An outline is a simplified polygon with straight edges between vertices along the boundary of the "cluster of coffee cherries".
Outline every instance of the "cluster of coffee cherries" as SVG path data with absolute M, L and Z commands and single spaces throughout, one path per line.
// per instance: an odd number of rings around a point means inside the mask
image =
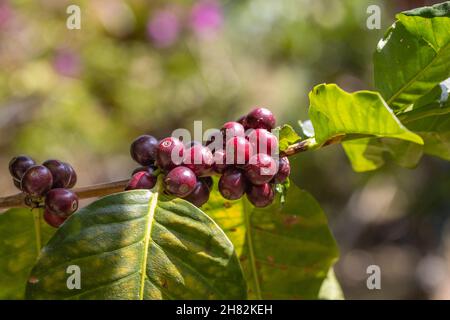
M 264 207 L 269 205 L 273 202 L 275 193 L 274 186 L 285 182 L 290 173 L 290 163 L 286 157 L 276 158 L 278 151 L 278 138 L 271 132 L 275 125 L 276 121 L 272 112 L 265 108 L 256 108 L 238 120 L 225 123 L 220 130 L 212 134 L 204 145 L 199 142 L 184 142 L 175 137 L 168 137 L 159 141 L 151 135 L 142 135 L 133 142 L 130 149 L 131 157 L 142 166 L 135 170 L 125 190 L 144 189 L 152 189 L 157 182 L 157 174 L 164 173 L 164 188 L 166 193 L 177 197 L 181 197 L 199 207 L 208 201 L 213 183 L 212 175 L 220 175 L 218 186 L 219 191 L 224 198 L 230 200 L 236 200 L 246 194 L 249 201 L 256 207 Z
M 9 170 L 15 186 L 26 194 L 25 203 L 32 207 L 45 207 L 44 216 L 44 220 L 50 225 L 54 227 L 58 227 L 72 214 L 78 209 L 78 199 L 77 194 L 68 189 L 75 187 L 77 176 L 73 168 L 70 164 L 54 159 L 48 160 L 39 165 L 31 158 L 24 155 L 12 158 L 9 164 Z

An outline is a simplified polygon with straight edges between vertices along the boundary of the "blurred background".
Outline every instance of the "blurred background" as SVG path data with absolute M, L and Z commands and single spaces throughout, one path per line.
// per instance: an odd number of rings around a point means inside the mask
M 128 154 L 130 142 L 139 134 L 150 133 L 160 138 L 169 135 L 174 128 L 192 128 L 194 120 L 203 120 L 203 128 L 217 128 L 226 120 L 236 118 L 257 104 L 273 109 L 280 123 L 289 123 L 298 129 L 297 119 L 307 120 L 308 92 L 317 83 L 334 82 L 348 91 L 373 88 L 371 57 L 377 43 L 398 12 L 439 1 L 336 0 L 243 0 L 238 1 L 200 0 L 196 1 L 94 0 L 85 1 L 45 0 L 0 0 L 0 195 L 16 193 L 7 169 L 9 159 L 16 154 L 27 154 L 40 161 L 55 158 L 70 162 L 78 172 L 78 186 L 127 178 L 135 165 Z M 341 251 L 341 258 L 335 268 L 347 299 L 407 298 L 450 299 L 450 163 L 426 156 L 414 171 L 391 165 L 372 173 L 354 174 L 341 146 L 331 146 L 319 151 L 296 156 L 292 178 L 299 186 L 311 192 L 322 203 Z M 380 265 L 382 275 L 381 290 L 368 290 L 366 268 L 372 264 Z M 66 28 L 67 8 L 71 3 L 81 7 L 81 30 L 70 30 Z M 380 30 L 367 30 L 368 5 L 380 5 L 382 25 Z

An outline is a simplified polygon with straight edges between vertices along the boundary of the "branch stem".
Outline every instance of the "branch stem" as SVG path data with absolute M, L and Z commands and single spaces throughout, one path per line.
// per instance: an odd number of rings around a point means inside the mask
M 79 199 L 83 199 L 100 197 L 119 192 L 124 191 L 125 188 L 129 180 L 123 180 L 105 183 L 87 186 L 73 189 L 74 192 L 78 195 Z M 280 157 L 287 156 L 292 156 L 298 153 L 319 148 L 314 138 L 309 138 L 296 143 L 289 146 L 287 149 L 280 153 Z M 3 209 L 17 207 L 26 207 L 25 200 L 25 193 L 19 193 L 17 194 L 4 197 L 0 197 L 0 209 Z

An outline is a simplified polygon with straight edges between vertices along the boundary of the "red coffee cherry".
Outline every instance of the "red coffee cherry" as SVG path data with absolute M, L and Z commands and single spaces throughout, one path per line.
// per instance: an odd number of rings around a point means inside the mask
M 228 166 L 226 163 L 226 156 L 224 150 L 216 150 L 214 154 L 214 171 L 220 174 L 222 174 Z
M 195 205 L 195 206 L 200 207 L 208 201 L 210 193 L 210 189 L 208 186 L 206 182 L 200 179 L 196 184 L 194 190 L 187 196 L 184 199 L 190 202 Z
M 271 111 L 265 108 L 255 108 L 247 114 L 246 118 L 245 123 L 248 128 L 258 129 L 260 128 L 264 129 L 269 130 L 269 131 L 275 127 L 276 121 L 275 117 Z
M 133 175 L 125 189 L 126 190 L 148 189 L 152 189 L 156 184 L 157 180 L 157 177 L 147 171 L 139 171 Z
M 45 201 L 46 209 L 52 213 L 63 217 L 67 217 L 74 213 L 78 208 L 78 196 L 72 191 L 67 189 L 61 188 L 57 188 L 49 191 L 46 195 Z
M 243 125 L 237 122 L 230 121 L 232 122 L 227 122 L 222 126 L 221 131 L 222 132 L 224 141 L 228 141 L 229 139 L 234 137 L 236 136 L 240 136 L 244 137 L 245 135 L 245 130 Z
M 277 174 L 274 177 L 272 181 L 277 184 L 285 182 L 288 177 L 289 177 L 290 173 L 290 163 L 287 157 L 283 157 L 279 159 L 278 170 Z
M 246 164 L 253 153 L 252 147 L 247 139 L 243 137 L 235 137 L 227 141 L 226 146 L 226 164 Z
M 254 129 L 249 132 L 247 136 L 249 141 L 252 146 L 254 153 L 264 153 L 272 156 L 278 153 L 278 140 L 276 136 L 270 132 L 265 129 Z
M 60 216 L 51 212 L 47 209 L 45 209 L 43 217 L 46 222 L 51 226 L 55 228 L 58 228 L 61 224 L 62 226 L 63 222 L 68 218 L 66 217 Z
M 167 174 L 164 180 L 165 185 L 166 189 L 169 193 L 179 197 L 185 197 L 191 193 L 194 189 L 197 183 L 197 179 L 193 171 L 189 168 L 180 166 L 173 169 Z
M 245 168 L 245 172 L 246 176 L 251 183 L 257 185 L 261 185 L 268 182 L 272 180 L 275 175 L 277 171 L 277 167 L 276 163 L 274 159 L 268 155 L 263 153 L 261 153 L 251 157 L 248 163 Z
M 21 183 L 22 190 L 30 195 L 34 197 L 39 197 L 43 196 L 51 189 L 53 182 L 53 178 L 51 173 L 49 169 L 44 166 L 40 165 L 30 167 L 23 176 Z
M 9 164 L 9 171 L 13 178 L 19 181 L 21 180 L 24 174 L 28 169 L 36 164 L 34 160 L 31 158 L 27 156 L 23 155 L 12 158 Z
M 265 207 L 269 205 L 273 202 L 274 198 L 274 191 L 271 185 L 267 183 L 265 183 L 261 185 L 252 185 L 247 192 L 247 197 L 250 202 L 256 207 Z
M 71 165 L 67 163 L 64 163 L 70 173 L 70 178 L 68 183 L 66 187 L 67 188 L 69 189 L 74 187 L 77 181 L 77 175 L 75 171 Z
M 242 197 L 246 190 L 248 184 L 246 179 L 243 173 L 239 169 L 233 168 L 228 168 L 221 177 L 219 181 L 219 191 L 224 198 L 230 200 L 236 200 Z
M 67 164 L 61 161 L 52 159 L 44 162 L 43 165 L 44 166 L 48 168 L 52 174 L 53 179 L 53 183 L 52 188 L 66 188 L 69 184 L 71 182 L 71 178 L 72 172 Z
M 164 170 L 168 171 L 174 168 L 182 163 L 185 150 L 184 144 L 178 139 L 174 137 L 167 137 L 169 138 L 162 139 L 158 145 L 157 151 L 156 158 L 157 165 L 161 167 Z
M 184 166 L 188 167 L 190 169 L 198 176 L 204 176 L 210 174 L 212 170 L 214 164 L 214 160 L 213 155 L 209 148 L 205 147 L 200 144 L 194 144 L 193 146 L 186 150 L 185 155 L 183 162 Z

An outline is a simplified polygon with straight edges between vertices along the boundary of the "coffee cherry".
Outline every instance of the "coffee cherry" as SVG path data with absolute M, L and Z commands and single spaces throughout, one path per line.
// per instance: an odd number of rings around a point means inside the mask
M 213 181 L 212 177 L 208 176 L 206 177 L 202 177 L 198 179 L 208 186 L 208 189 L 211 190 L 213 186 Z
M 245 168 L 245 172 L 246 176 L 251 183 L 257 185 L 261 185 L 268 182 L 272 180 L 275 175 L 277 171 L 276 163 L 274 159 L 268 155 L 263 153 L 261 153 L 251 157 L 248 163 Z
M 212 170 L 214 164 L 214 160 L 213 155 L 209 148 L 204 146 L 197 144 L 186 150 L 184 159 L 183 164 L 194 172 L 198 176 L 204 176 L 210 174 Z
M 224 150 L 216 150 L 214 154 L 214 165 L 213 167 L 215 172 L 222 174 L 228 166 L 226 163 L 226 156 Z
M 17 189 L 22 190 L 21 187 L 21 181 L 17 180 L 18 179 L 13 178 L 13 183 Z
M 66 217 L 60 216 L 51 212 L 47 209 L 45 209 L 43 217 L 46 222 L 51 226 L 55 228 L 58 228 L 61 224 L 62 226 L 63 222 L 68 218 Z
M 245 136 L 245 130 L 243 125 L 237 122 L 227 122 L 222 126 L 221 131 L 223 135 L 224 141 L 228 141 L 231 138 L 237 136 Z
M 70 173 L 70 178 L 68 183 L 66 187 L 67 188 L 69 189 L 74 187 L 77 181 L 77 175 L 75 171 L 71 165 L 67 163 L 64 163 Z
M 195 205 L 195 206 L 200 207 L 208 201 L 210 193 L 210 189 L 204 181 L 200 180 L 196 183 L 194 190 L 187 196 L 184 199 L 190 202 Z
M 156 167 L 154 166 L 142 166 L 133 170 L 132 175 L 132 176 L 139 172 L 143 172 L 142 171 L 146 172 L 151 175 L 155 173 Z
M 172 169 L 181 164 L 182 162 L 185 150 L 184 144 L 178 139 L 174 137 L 167 137 L 169 138 L 162 139 L 158 145 L 156 157 L 156 161 L 159 166 L 163 169 L 167 171 Z
M 30 195 L 34 197 L 38 197 L 43 196 L 51 189 L 53 183 L 53 179 L 52 174 L 48 168 L 44 166 L 40 165 L 36 165 L 31 167 L 27 170 L 23 176 L 21 183 L 22 190 Z
M 290 174 L 290 163 L 287 157 L 283 157 L 279 159 L 278 167 L 278 171 L 276 175 L 274 177 L 272 181 L 275 183 L 282 183 L 286 181 Z
M 173 169 L 167 174 L 164 180 L 165 185 L 168 192 L 176 196 L 181 197 L 185 197 L 191 193 L 194 189 L 197 182 L 197 179 L 193 171 L 189 168 L 180 166 Z
M 22 156 L 13 157 L 9 163 L 9 171 L 13 178 L 19 181 L 21 180 L 24 174 L 28 169 L 36 164 L 34 160 L 27 156 L 21 155 Z
M 49 191 L 46 195 L 45 201 L 46 209 L 51 212 L 59 216 L 66 217 L 70 216 L 73 213 L 78 209 L 78 196 L 72 191 L 67 189 L 61 188 L 57 188 Z
M 265 207 L 269 205 L 273 202 L 274 198 L 274 191 L 271 185 L 267 183 L 265 183 L 261 185 L 252 185 L 247 192 L 247 197 L 250 202 L 256 207 Z
M 243 137 L 234 137 L 226 142 L 226 164 L 246 164 L 253 152 L 252 146 L 250 144 L 248 140 Z
M 242 116 L 237 120 L 235 121 L 241 124 L 244 128 L 244 129 L 248 129 L 246 127 L 246 116 L 244 116 L 246 115 Z
M 154 137 L 150 135 L 142 135 L 135 139 L 131 145 L 130 150 L 131 157 L 138 163 L 143 166 L 147 166 L 153 164 L 156 158 L 156 154 L 158 146 L 158 140 Z
M 43 163 L 43 166 L 47 167 L 50 171 L 52 174 L 53 179 L 53 183 L 52 188 L 63 188 L 67 187 L 70 181 L 71 176 L 71 172 L 67 165 L 59 160 L 55 160 L 51 159 L 53 160 L 48 160 Z
M 278 152 L 278 140 L 276 136 L 270 132 L 265 129 L 254 129 L 249 132 L 247 136 L 249 141 L 252 146 L 254 153 L 264 153 L 273 156 Z
M 148 189 L 152 189 L 156 184 L 157 180 L 157 177 L 147 171 L 139 171 L 133 175 L 125 189 L 126 190 Z
M 254 108 L 246 117 L 246 118 L 245 122 L 247 127 L 250 128 L 256 129 L 263 128 L 263 129 L 270 130 L 274 128 L 276 123 L 276 119 L 271 111 L 265 108 Z
M 236 200 L 242 197 L 246 190 L 247 186 L 247 182 L 245 177 L 243 173 L 239 170 L 235 168 L 228 168 L 221 177 L 219 181 L 219 191 L 224 198 L 230 200 Z

